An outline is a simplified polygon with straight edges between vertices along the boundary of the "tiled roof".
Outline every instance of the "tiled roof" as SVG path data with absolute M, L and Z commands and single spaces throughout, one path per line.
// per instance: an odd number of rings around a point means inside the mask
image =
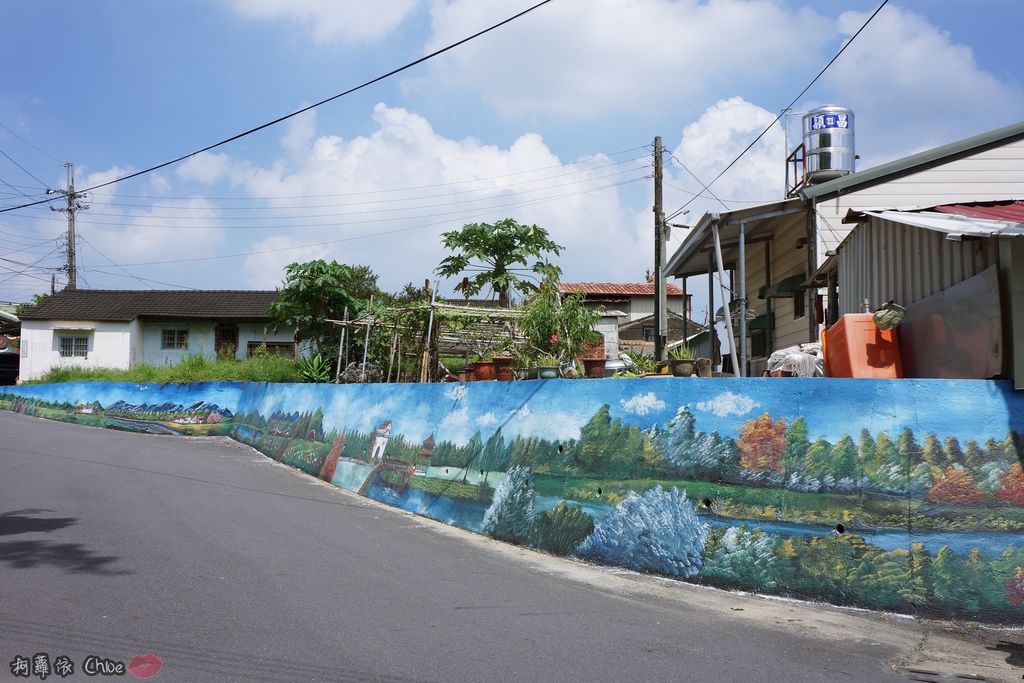
M 180 319 L 230 321 L 267 321 L 266 309 L 277 295 L 278 291 L 238 290 L 101 290 L 76 289 L 58 292 L 23 314 L 21 320 L 63 320 L 109 322 L 126 322 L 138 319 Z
M 559 291 L 563 294 L 571 294 L 583 290 L 587 295 L 596 296 L 608 295 L 627 296 L 655 296 L 655 287 L 653 283 L 620 283 L 598 282 L 559 282 Z M 666 290 L 668 296 L 683 296 L 682 288 L 675 284 L 667 283 Z

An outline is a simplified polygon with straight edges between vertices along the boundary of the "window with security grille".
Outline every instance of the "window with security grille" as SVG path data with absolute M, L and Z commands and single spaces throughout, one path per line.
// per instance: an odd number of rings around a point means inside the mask
M 86 357 L 88 349 L 88 337 L 82 336 L 61 336 L 59 339 L 59 353 L 61 357 Z
M 162 332 L 162 349 L 188 349 L 188 330 L 174 329 L 164 329 Z

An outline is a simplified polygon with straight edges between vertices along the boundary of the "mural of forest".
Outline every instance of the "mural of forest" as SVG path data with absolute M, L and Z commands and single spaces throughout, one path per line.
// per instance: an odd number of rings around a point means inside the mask
M 109 384 L 15 386 L 0 396 L 0 408 L 98 426 L 156 432 L 226 434 L 289 466 L 385 503 L 496 538 L 553 553 L 713 585 L 877 609 L 1018 624 L 1024 614 L 1024 403 L 1007 382 L 920 380 L 744 379 L 644 378 L 627 380 L 527 381 L 437 385 L 197 385 L 190 389 Z

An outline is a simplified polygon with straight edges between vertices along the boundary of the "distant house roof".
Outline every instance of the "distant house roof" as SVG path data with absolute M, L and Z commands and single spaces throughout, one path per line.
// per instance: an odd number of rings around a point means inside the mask
M 109 322 L 129 322 L 136 319 L 168 320 L 175 319 L 228 321 L 262 321 L 268 319 L 266 311 L 279 292 L 258 290 L 100 290 L 77 289 L 61 291 L 50 296 L 21 316 L 22 321 L 45 320 L 63 320 Z
M 582 290 L 589 296 L 655 296 L 655 290 L 654 283 L 621 283 L 599 282 L 558 282 L 559 292 L 563 294 L 572 294 Z M 683 289 L 679 286 L 668 282 L 666 290 L 668 296 L 683 296 Z

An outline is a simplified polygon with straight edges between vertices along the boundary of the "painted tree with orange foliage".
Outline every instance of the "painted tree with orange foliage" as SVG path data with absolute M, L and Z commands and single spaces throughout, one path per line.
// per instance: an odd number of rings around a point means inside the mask
M 768 413 L 764 414 L 755 420 L 748 420 L 740 430 L 740 437 L 737 443 L 740 451 L 740 463 L 742 467 L 757 470 L 768 470 L 780 474 L 784 472 L 784 458 L 788 445 L 786 440 L 787 424 L 783 418 L 772 420 Z
M 1018 607 L 1024 605 L 1024 568 L 1017 567 L 1012 577 L 1006 581 L 1005 586 L 1007 591 L 1007 595 L 1013 605 Z
M 943 475 L 933 486 L 926 496 L 933 501 L 960 505 L 974 505 L 983 501 L 986 496 L 985 492 L 978 489 L 973 479 L 968 471 L 959 467 L 950 466 L 945 471 Z
M 994 493 L 995 499 L 1015 504 L 1013 505 L 1024 506 L 1024 466 L 1018 464 L 1014 464 L 1001 476 L 1000 483 L 1000 488 Z

